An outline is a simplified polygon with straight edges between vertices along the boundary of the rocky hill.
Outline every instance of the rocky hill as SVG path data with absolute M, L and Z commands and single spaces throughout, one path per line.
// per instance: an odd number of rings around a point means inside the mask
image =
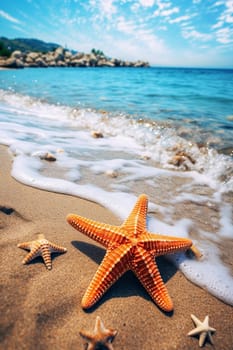
M 88 54 L 69 50 L 52 43 L 47 43 L 34 39 L 20 39 L 23 44 L 23 47 L 12 50 L 13 45 L 11 41 L 4 44 L 2 41 L 2 56 L 0 50 L 0 67 L 9 68 L 44 67 L 145 67 L 149 66 L 148 62 L 139 61 L 133 62 L 124 61 L 119 59 L 106 57 L 102 51 L 96 50 L 93 49 L 91 53 Z M 13 42 L 19 42 L 19 39 L 15 39 Z M 35 51 L 35 46 L 29 46 L 33 44 L 37 46 Z
M 9 39 L 4 37 L 0 37 L 0 42 L 2 47 L 4 47 L 11 53 L 16 50 L 19 50 L 23 52 L 33 52 L 31 51 L 40 52 L 48 52 L 54 50 L 59 47 L 59 45 L 55 43 L 48 43 L 41 40 L 35 39 L 18 38 L 14 39 Z

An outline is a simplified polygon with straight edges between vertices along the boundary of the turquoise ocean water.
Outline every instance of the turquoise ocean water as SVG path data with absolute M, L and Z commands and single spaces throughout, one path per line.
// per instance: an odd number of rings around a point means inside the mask
M 233 70 L 156 68 L 149 68 L 135 69 L 131 68 L 115 69 L 107 68 L 95 69 L 91 68 L 87 69 L 77 68 L 57 69 L 32 69 L 1 72 L 0 79 L 1 88 L 7 90 L 31 96 L 53 104 L 59 104 L 76 108 L 90 108 L 96 110 L 105 110 L 111 113 L 128 115 L 135 118 L 148 119 L 158 122 L 164 121 L 167 125 L 177 128 L 181 135 L 195 140 L 200 143 L 204 142 L 211 146 L 223 151 L 228 147 L 232 147 L 233 127 Z M 188 129 L 183 129 L 184 124 Z
M 0 143 L 8 146 L 13 157 L 12 176 L 23 183 L 39 188 L 77 196 L 92 200 L 108 208 L 124 221 L 139 194 L 145 192 L 149 197 L 149 212 L 148 229 L 153 232 L 191 238 L 204 255 L 202 261 L 193 261 L 182 255 L 171 256 L 171 260 L 188 278 L 222 300 L 233 305 L 233 284 L 232 257 L 225 253 L 233 241 L 233 97 L 233 70 L 156 68 L 63 68 L 29 69 L 0 71 Z M 47 151 L 56 157 L 56 162 L 50 163 L 43 159 Z M 78 212 L 78 208 L 74 208 L 74 212 Z

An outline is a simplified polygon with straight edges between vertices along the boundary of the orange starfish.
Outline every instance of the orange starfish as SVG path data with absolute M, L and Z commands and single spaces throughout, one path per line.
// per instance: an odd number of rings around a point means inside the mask
M 93 332 L 81 331 L 79 332 L 83 339 L 87 342 L 85 345 L 85 349 L 88 350 L 113 350 L 112 343 L 117 333 L 117 331 L 112 329 L 106 329 L 104 325 L 99 316 L 97 316 L 96 319 L 95 327 Z
M 23 260 L 23 264 L 26 264 L 35 258 L 41 255 L 43 259 L 47 269 L 50 270 L 52 269 L 51 253 L 54 252 L 60 253 L 64 253 L 68 250 L 67 249 L 50 242 L 46 239 L 45 238 L 43 234 L 39 234 L 37 240 L 26 242 L 21 243 L 17 245 L 17 247 L 28 250 L 30 250 L 30 251 Z
M 73 214 L 67 215 L 67 221 L 76 229 L 93 239 L 108 249 L 102 262 L 92 280 L 82 300 L 81 306 L 85 309 L 89 308 L 95 304 L 115 281 L 128 270 L 132 270 L 155 302 L 161 309 L 168 312 L 173 310 L 173 304 L 159 272 L 157 265 L 155 261 L 155 257 L 179 251 L 184 251 L 192 246 L 192 241 L 188 239 L 165 236 L 148 232 L 146 228 L 146 223 L 148 200 L 146 195 L 142 194 L 138 199 L 132 211 L 129 216 L 121 226 L 114 226 L 98 222 Z

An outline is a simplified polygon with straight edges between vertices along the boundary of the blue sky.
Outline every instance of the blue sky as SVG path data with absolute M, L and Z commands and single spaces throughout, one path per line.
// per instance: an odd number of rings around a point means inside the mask
M 54 42 L 78 51 L 89 52 L 94 48 L 102 50 L 106 55 L 127 60 L 135 60 L 140 59 L 149 61 L 151 65 L 172 66 L 233 67 L 233 0 L 89 0 L 85 1 L 79 0 L 10 0 L 0 2 L 0 36 L 5 36 L 11 38 L 35 38 L 50 42 Z

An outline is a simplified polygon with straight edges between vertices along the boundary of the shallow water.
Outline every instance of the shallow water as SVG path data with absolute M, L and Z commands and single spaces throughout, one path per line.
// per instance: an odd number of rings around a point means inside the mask
M 212 146 L 219 150 L 232 149 L 233 125 L 233 99 L 232 95 L 233 87 L 233 70 L 187 69 L 144 68 L 140 69 L 129 68 L 117 69 L 106 68 L 96 69 L 91 68 L 87 69 L 78 68 L 72 69 L 55 68 L 50 69 L 32 69 L 0 72 L 0 86 L 4 89 L 29 95 L 50 103 L 65 105 L 74 108 L 90 108 L 96 110 L 105 110 L 109 113 L 126 115 L 143 120 L 147 119 L 176 129 L 177 134 L 189 139 Z
M 0 72 L 1 89 L 0 94 L 0 143 L 8 145 L 14 157 L 12 175 L 23 183 L 43 189 L 75 195 L 95 201 L 110 209 L 123 220 L 128 215 L 138 195 L 144 192 L 150 197 L 148 227 L 151 232 L 191 238 L 204 255 L 201 261 L 195 261 L 182 255 L 174 255 L 170 257 L 189 279 L 224 301 L 233 305 L 232 249 L 233 245 L 232 205 L 233 201 L 233 159 L 215 150 L 232 146 L 232 121 L 230 116 L 233 110 L 232 89 L 232 71 L 165 69 L 153 69 L 34 69 Z M 48 151 L 56 157 L 55 163 L 41 159 Z M 92 131 L 99 131 L 97 135 Z

